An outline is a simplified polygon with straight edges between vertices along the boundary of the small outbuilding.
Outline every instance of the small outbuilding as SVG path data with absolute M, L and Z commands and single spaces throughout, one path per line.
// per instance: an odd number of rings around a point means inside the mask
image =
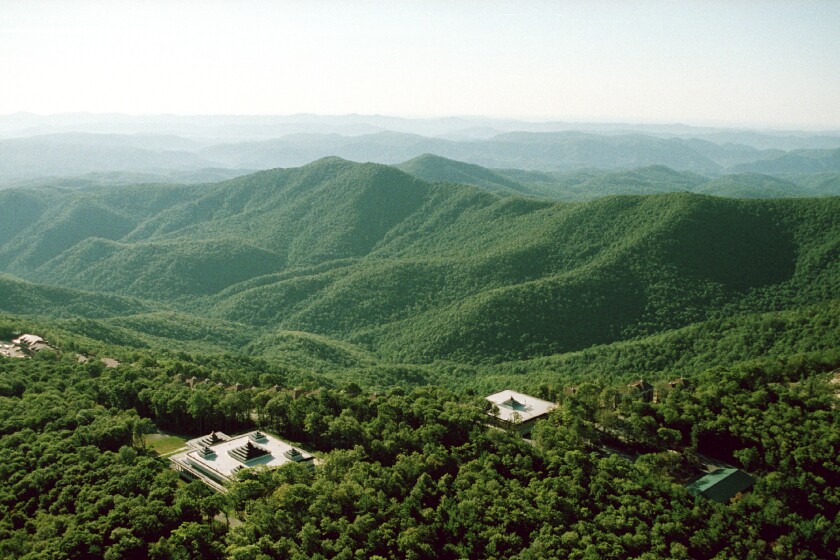
M 627 385 L 626 398 L 635 399 L 637 398 L 650 403 L 653 399 L 653 393 L 654 389 L 652 385 L 643 379 L 641 379 Z
M 700 495 L 721 503 L 727 503 L 738 494 L 746 491 L 753 487 L 755 480 L 749 475 L 737 468 L 720 468 L 709 473 L 687 486 L 688 491 L 695 495 Z

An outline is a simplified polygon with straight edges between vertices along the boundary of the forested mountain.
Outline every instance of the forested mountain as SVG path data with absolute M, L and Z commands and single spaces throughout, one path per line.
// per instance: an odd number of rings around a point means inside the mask
M 538 194 L 527 187 L 492 170 L 477 165 L 465 163 L 430 154 L 424 154 L 418 157 L 394 166 L 410 175 L 431 183 L 442 182 L 465 184 L 480 186 L 485 190 L 499 194 Z
M 785 151 L 814 149 L 823 150 L 832 150 L 840 147 L 840 137 L 835 133 L 821 133 L 816 134 L 776 131 L 718 130 L 705 133 L 692 135 L 690 131 L 684 133 L 686 137 L 700 138 L 718 144 L 740 144 L 763 150 L 768 150 L 772 149 Z
M 255 170 L 212 168 L 204 168 L 195 170 L 174 170 L 155 173 L 151 172 L 109 171 L 93 171 L 88 173 L 52 176 L 43 176 L 35 178 L 12 180 L 0 184 L 0 188 L 31 187 L 85 188 L 92 187 L 124 186 L 142 184 L 184 184 L 213 183 L 251 173 Z
M 134 298 L 130 298 L 34 284 L 0 273 L 0 297 L 3 312 L 26 315 L 41 315 L 55 317 L 75 317 L 98 318 L 138 313 L 149 311 L 151 307 L 142 303 Z
M 697 187 L 694 192 L 718 196 L 723 196 L 735 198 L 776 198 L 800 196 L 807 196 L 812 193 L 790 181 L 771 176 L 758 174 L 732 174 L 713 179 Z
M 573 395 L 545 382 L 528 390 L 560 404 L 534 431 L 532 440 L 484 425 L 487 407 L 479 396 L 433 387 L 365 392 L 352 382 L 336 388 L 327 379 L 310 380 L 301 394 L 277 388 L 290 382 L 287 372 L 266 362 L 233 355 L 198 355 L 177 351 L 134 349 L 119 367 L 106 369 L 100 361 L 79 362 L 73 352 L 43 354 L 31 359 L 0 359 L 0 554 L 9 558 L 176 558 L 345 557 L 441 559 L 506 557 L 533 560 L 550 557 L 651 558 L 831 558 L 840 543 L 835 517 L 838 512 L 838 418 L 836 377 L 830 372 L 840 358 L 835 350 L 759 360 L 696 372 L 657 403 L 630 398 L 605 406 L 622 386 L 597 380 L 579 384 Z M 228 434 L 255 428 L 255 424 L 316 453 L 322 463 L 314 470 L 293 463 L 277 469 L 242 469 L 225 494 L 213 493 L 199 482 L 182 483 L 163 457 L 158 441 L 184 441 L 161 428 L 190 438 L 222 427 Z M 757 479 L 753 489 L 724 504 L 693 495 L 684 487 L 709 460 L 726 460 L 747 469 Z M 0 338 L 23 326 L 44 333 L 43 326 L 0 317 Z M 74 338 L 54 338 L 64 350 L 73 350 Z M 185 381 L 189 376 L 209 381 L 192 386 Z
M 55 350 L 24 359 L 0 358 L 0 556 L 12 558 L 446 558 L 830 558 L 838 548 L 840 408 L 836 407 L 840 338 L 840 198 L 733 199 L 670 190 L 707 190 L 741 195 L 830 189 L 836 180 L 829 174 L 787 180 L 748 174 L 711 179 L 659 166 L 617 171 L 537 172 L 492 170 L 426 155 L 399 168 L 328 158 L 299 168 L 264 171 L 215 184 L 13 188 L 0 192 L 0 341 L 28 331 L 45 337 Z M 270 431 L 319 456 L 318 468 L 242 469 L 222 495 L 196 482 L 182 484 L 160 455 L 211 429 L 235 433 L 257 428 Z M 534 430 L 532 441 L 485 425 L 489 403 L 480 396 L 511 387 L 559 404 Z M 753 490 L 724 505 L 692 494 L 684 487 L 713 462 L 742 466 L 757 480 Z M 580 198 L 623 187 L 643 193 L 572 202 L 554 200 L 561 179 Z M 629 397 L 627 383 L 642 377 L 656 384 L 654 402 Z
M 840 174 L 830 172 L 815 174 L 774 176 L 755 173 L 746 173 L 705 176 L 685 171 L 679 172 L 664 166 L 656 165 L 627 170 L 611 171 L 592 169 L 563 172 L 544 172 L 513 169 L 490 169 L 427 154 L 395 166 L 407 173 L 427 181 L 472 184 L 497 194 L 514 194 L 558 200 L 587 200 L 615 194 L 644 194 L 688 192 L 733 198 L 784 198 L 840 195 Z
M 441 359 L 475 362 L 517 359 L 556 354 L 678 328 L 725 313 L 756 313 L 822 303 L 838 297 L 839 199 L 743 201 L 679 193 L 650 196 L 608 197 L 581 203 L 563 203 L 495 195 L 475 187 L 421 181 L 391 167 L 329 158 L 300 168 L 272 170 L 208 186 L 150 186 L 128 189 L 16 189 L 0 192 L 2 238 L 0 268 L 32 281 L 97 292 L 141 297 L 169 308 L 246 324 L 260 330 L 305 331 L 349 342 L 393 362 L 429 362 Z M 643 170 L 641 178 L 676 174 L 665 168 Z
M 800 150 L 778 155 L 773 158 L 740 164 L 734 167 L 734 171 L 774 174 L 811 174 L 827 172 L 840 172 L 840 149 L 832 150 Z

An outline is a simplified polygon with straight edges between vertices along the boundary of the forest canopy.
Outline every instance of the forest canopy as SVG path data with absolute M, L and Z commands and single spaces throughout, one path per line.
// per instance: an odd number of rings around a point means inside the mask
M 589 191 L 623 182 L 650 193 L 559 203 L 535 192 L 560 176 L 494 171 L 426 158 L 399 168 L 329 158 L 300 168 L 269 170 L 211 185 L 9 189 L 0 191 L 0 341 L 9 346 L 24 332 L 46 338 L 46 351 L 25 350 L 23 358 L 0 357 L 0 556 L 19 558 L 259 558 L 831 558 L 839 548 L 840 363 L 840 198 L 731 199 L 686 192 L 657 193 L 656 183 L 670 182 L 695 190 L 708 183 L 693 175 L 656 167 L 632 172 L 579 172 Z M 235 434 L 262 429 L 318 456 L 318 467 L 243 468 L 222 494 L 180 478 L 165 457 L 189 439 L 217 430 Z M 531 439 L 488 425 L 492 406 L 483 396 L 510 388 L 559 405 L 533 427 Z M 721 503 L 692 494 L 687 486 L 715 466 L 743 469 L 755 484 Z M 713 184 L 714 189 L 789 188 L 746 172 Z M 453 173 L 472 185 L 450 183 Z

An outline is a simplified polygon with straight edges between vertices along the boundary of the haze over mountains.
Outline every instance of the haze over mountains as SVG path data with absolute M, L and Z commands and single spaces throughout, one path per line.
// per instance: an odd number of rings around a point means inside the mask
M 720 144 L 742 144 L 761 149 L 829 149 L 839 147 L 840 130 L 803 131 L 789 130 L 752 130 L 665 124 L 594 122 L 532 121 L 479 117 L 407 118 L 377 115 L 341 115 L 333 116 L 306 114 L 280 116 L 260 115 L 137 115 L 86 113 L 70 113 L 50 115 L 18 113 L 0 116 L 0 138 L 5 138 L 67 133 L 146 135 L 174 135 L 208 142 L 262 140 L 303 133 L 355 136 L 387 131 L 453 139 L 476 139 L 489 138 L 505 132 L 560 132 L 575 131 L 609 135 L 636 133 L 661 137 L 699 138 Z
M 0 118 L 0 186 L 30 185 L 34 181 L 55 184 L 58 177 L 70 186 L 140 182 L 209 182 L 260 169 L 301 166 L 324 157 L 336 156 L 355 161 L 399 164 L 428 153 L 489 168 L 552 172 L 564 172 L 580 170 L 623 170 L 656 165 L 711 177 L 733 173 L 750 173 L 795 176 L 840 172 L 840 133 L 738 131 L 681 126 L 542 123 L 459 118 L 415 120 L 373 116 L 321 117 L 304 115 L 289 117 L 131 117 L 120 115 L 60 115 L 48 117 L 20 114 Z

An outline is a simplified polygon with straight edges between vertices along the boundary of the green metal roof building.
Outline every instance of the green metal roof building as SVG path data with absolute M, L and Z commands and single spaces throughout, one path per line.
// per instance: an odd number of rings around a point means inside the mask
M 711 499 L 720 503 L 728 503 L 730 499 L 740 492 L 744 492 L 752 487 L 755 481 L 750 475 L 738 469 L 732 468 L 722 468 L 711 472 L 692 483 L 686 487 L 693 495 L 702 495 L 707 498 Z

